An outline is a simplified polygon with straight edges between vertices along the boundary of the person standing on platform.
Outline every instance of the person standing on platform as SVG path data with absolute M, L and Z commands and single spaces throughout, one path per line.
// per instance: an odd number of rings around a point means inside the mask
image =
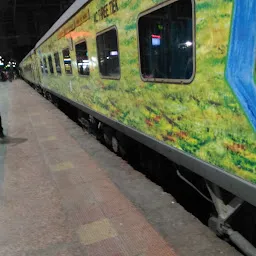
M 9 81 L 12 82 L 14 78 L 14 70 L 12 64 L 11 64 L 9 69 L 9 73 L 8 71 L 9 75 L 8 73 Z
M 5 136 L 3 132 L 2 122 L 1 115 L 0 113 L 0 138 L 4 138 Z

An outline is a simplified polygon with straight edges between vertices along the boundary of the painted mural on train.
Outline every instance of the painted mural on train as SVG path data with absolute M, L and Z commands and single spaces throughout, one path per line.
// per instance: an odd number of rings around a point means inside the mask
M 193 6 L 190 1 L 166 2 L 159 0 L 118 0 L 106 1 L 92 1 L 86 6 L 63 27 L 38 48 L 36 59 L 43 72 L 45 59 L 49 70 L 49 53 L 52 57 L 54 74 L 40 72 L 40 83 L 70 99 L 85 105 L 106 116 L 138 130 L 156 139 L 190 154 L 213 165 L 220 167 L 227 171 L 256 184 L 256 93 L 255 80 L 256 38 L 253 34 L 256 30 L 256 0 L 233 1 L 229 0 L 195 0 L 195 15 L 193 15 Z M 101 32 L 108 28 L 113 28 L 112 33 L 117 35 L 117 49 L 111 51 L 113 55 L 118 56 L 115 60 L 120 62 L 120 70 L 115 70 L 109 80 L 104 74 L 104 66 L 100 75 L 99 68 L 101 59 L 97 53 L 97 40 L 103 40 Z M 161 48 L 170 28 L 173 30 L 186 31 L 191 28 L 189 33 L 179 33 L 180 38 L 176 37 L 180 51 L 186 49 L 188 56 L 197 58 L 181 59 L 177 49 Z M 76 44 L 81 44 L 86 51 L 87 58 L 79 64 L 76 57 Z M 167 24 L 161 16 L 167 6 L 173 14 L 173 20 Z M 167 60 L 163 53 L 167 50 L 177 55 L 177 59 Z M 191 10 L 187 11 L 176 3 L 191 4 Z M 164 2 L 163 7 L 143 13 L 152 7 Z M 186 68 L 182 71 L 176 67 L 186 60 Z M 147 22 L 152 11 L 156 11 L 154 21 Z M 172 60 L 173 70 L 166 68 L 163 63 L 168 63 Z M 149 41 L 152 45 L 150 54 L 146 52 L 149 46 Z M 88 68 L 83 71 L 78 70 L 84 65 Z M 56 60 L 60 65 L 57 72 L 56 64 Z M 196 27 L 193 33 L 193 21 Z M 56 51 L 60 55 L 55 59 Z M 244 41 L 238 44 L 237 39 Z M 159 53 L 162 57 L 156 58 Z M 151 37 L 146 39 L 148 33 Z

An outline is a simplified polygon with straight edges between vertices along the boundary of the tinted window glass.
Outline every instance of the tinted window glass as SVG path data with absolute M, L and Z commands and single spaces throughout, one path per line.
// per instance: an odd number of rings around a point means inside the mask
M 64 66 L 66 74 L 72 74 L 72 67 L 70 53 L 69 49 L 65 49 L 64 51 L 63 49 L 63 54 Z
M 59 53 L 55 53 L 54 56 L 56 68 L 57 73 L 61 74 L 61 69 L 60 62 Z
M 45 73 L 48 73 L 48 70 L 46 58 L 44 56 L 43 60 Z
M 48 58 L 50 73 L 52 73 L 53 75 L 54 72 L 52 60 L 52 56 L 49 56 Z
M 116 29 L 112 29 L 108 31 L 97 36 L 96 40 L 97 44 L 98 58 L 100 72 L 102 76 L 106 77 L 119 78 L 120 76 L 120 72 L 119 55 L 117 39 L 117 33 Z
M 44 68 L 42 60 L 40 60 L 40 64 L 41 72 L 44 73 Z
M 75 48 L 76 48 L 76 55 L 77 61 L 78 73 L 82 75 L 88 75 L 90 74 L 89 61 L 88 55 L 87 46 L 86 42 L 82 42 L 82 43 L 77 44 Z
M 140 17 L 138 25 L 139 29 L 140 58 L 141 66 L 141 71 L 143 78 L 148 80 L 156 78 L 163 79 L 171 79 L 186 80 L 191 78 L 193 74 L 193 33 L 192 10 L 192 4 L 191 0 L 180 0 Z

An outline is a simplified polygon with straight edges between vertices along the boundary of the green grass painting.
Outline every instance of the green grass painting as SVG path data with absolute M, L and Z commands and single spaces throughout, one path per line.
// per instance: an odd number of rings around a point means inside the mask
M 228 49 L 232 13 L 233 1 L 221 0 L 196 0 L 196 75 L 194 81 L 188 85 L 150 83 L 142 81 L 140 77 L 137 35 L 137 18 L 140 13 L 163 1 L 157 0 L 119 0 L 119 11 L 103 21 L 95 23 L 92 18 L 74 31 L 90 31 L 86 38 L 91 64 L 97 59 L 96 42 L 96 33 L 113 25 L 117 25 L 121 68 L 121 81 L 101 79 L 96 65 L 91 65 L 91 72 L 89 77 L 82 77 L 77 74 L 75 58 L 75 51 L 71 51 L 71 58 L 74 72 L 74 76 L 62 75 L 42 75 L 42 84 L 48 85 L 51 89 L 67 97 L 90 107 L 97 111 L 126 125 L 136 129 L 156 139 L 186 152 L 202 160 L 222 168 L 226 171 L 256 184 L 256 135 L 245 116 L 237 100 L 226 81 L 224 76 Z M 43 55 L 47 56 L 57 51 L 61 52 L 68 44 L 67 39 L 63 38 L 58 42 L 54 34 L 51 39 L 45 42 L 40 48 Z M 92 14 L 96 11 L 99 5 L 94 0 L 88 5 Z M 74 42 L 82 40 L 84 38 L 74 38 Z

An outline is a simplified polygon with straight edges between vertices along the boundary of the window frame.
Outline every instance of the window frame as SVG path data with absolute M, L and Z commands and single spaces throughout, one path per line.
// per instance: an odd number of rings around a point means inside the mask
M 77 58 L 77 54 L 76 47 L 77 45 L 85 42 L 86 44 L 87 49 L 87 53 L 89 53 L 87 41 L 84 37 L 84 39 L 82 39 L 76 42 L 74 46 L 76 56 L 76 60 L 77 66 L 78 75 L 82 77 L 89 77 L 91 74 L 91 69 L 89 65 L 89 75 L 84 75 L 79 73 L 78 68 Z M 90 60 L 89 57 L 88 55 L 88 60 Z
M 55 74 L 54 70 L 53 61 L 52 54 L 49 54 L 47 58 L 48 63 L 49 67 L 49 73 L 50 75 L 54 75 Z M 51 58 L 52 70 L 54 72 L 51 72 L 51 70 L 49 58 Z
M 53 54 L 55 66 L 56 74 L 58 75 L 62 75 L 63 71 L 62 70 L 60 57 L 60 53 L 57 51 L 58 52 L 54 52 Z M 57 70 L 57 66 L 55 56 L 57 53 L 59 58 L 59 63 L 61 72 L 59 73 Z M 64 63 L 64 60 L 63 61 Z
M 71 51 L 69 47 L 64 47 L 66 48 L 63 48 L 62 52 L 62 56 L 64 67 L 64 69 L 65 75 L 72 76 L 73 74 L 72 60 L 71 57 L 70 53 Z M 69 54 L 71 61 L 71 70 L 72 72 L 70 74 L 66 72 L 64 60 L 63 50 L 64 51 L 65 50 L 69 50 Z
M 140 18 L 146 15 L 165 7 L 174 3 L 176 3 L 180 1 L 181 0 L 170 0 L 156 5 L 140 13 L 139 14 L 137 18 L 137 42 L 139 62 L 139 67 L 140 77 L 143 82 L 148 82 L 172 84 L 176 84 L 187 85 L 192 83 L 195 78 L 196 70 L 196 25 L 195 16 L 196 12 L 195 7 L 195 0 L 190 0 L 192 5 L 192 29 L 193 49 L 193 70 L 192 75 L 190 79 L 175 79 L 155 78 L 147 78 L 143 77 L 142 71 L 141 68 L 141 54 L 140 47 L 139 26 L 139 22 Z
M 120 76 L 114 76 L 116 77 L 110 76 L 103 76 L 100 71 L 100 66 L 98 63 L 99 70 L 99 74 L 102 79 L 113 80 L 120 80 L 121 78 L 121 73 L 122 75 L 121 69 L 120 52 L 118 32 L 118 29 L 116 25 L 114 25 L 100 31 L 96 33 L 96 42 L 97 58 L 99 64 L 99 58 L 97 42 L 97 37 L 113 29 L 116 31 L 117 44 L 118 50 L 119 69 L 120 70 L 119 75 Z

